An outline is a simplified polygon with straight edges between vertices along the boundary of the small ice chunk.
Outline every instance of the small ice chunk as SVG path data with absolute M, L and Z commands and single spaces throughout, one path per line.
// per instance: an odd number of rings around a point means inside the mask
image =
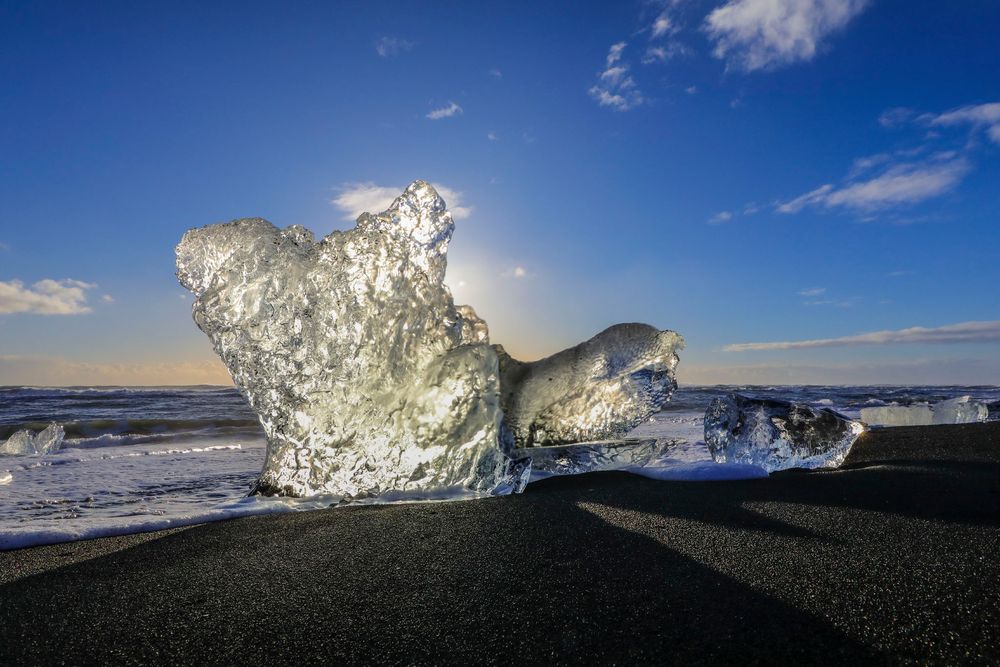
M 989 414 L 989 408 L 986 403 L 973 400 L 970 395 L 940 402 L 933 405 L 933 424 L 952 424 L 986 422 Z
M 918 404 L 906 406 L 893 405 L 863 408 L 860 413 L 860 418 L 864 423 L 875 426 L 916 426 L 931 425 L 934 421 L 934 414 L 930 404 Z
M 17 455 L 45 455 L 58 450 L 62 443 L 64 436 L 64 428 L 59 424 L 54 422 L 35 435 L 28 429 L 17 431 L 0 447 L 0 454 Z
M 533 481 L 552 475 L 572 475 L 590 472 L 628 469 L 650 465 L 663 458 L 672 449 L 685 441 L 669 439 L 645 438 L 614 441 L 599 441 L 547 447 L 536 447 L 514 450 L 513 457 L 530 457 Z
M 714 399 L 705 414 L 705 440 L 715 461 L 721 463 L 736 463 L 756 465 L 770 472 L 792 468 L 820 468 L 837 467 L 843 462 L 856 439 L 866 428 L 861 422 L 852 420 L 827 408 L 819 408 L 782 401 L 753 399 L 736 393 Z
M 885 406 L 861 409 L 861 420 L 869 425 L 882 426 L 918 426 L 944 424 L 972 423 L 988 421 L 990 417 L 990 405 L 980 401 L 973 400 L 971 396 L 964 396 L 932 404 L 917 404 L 906 406 Z

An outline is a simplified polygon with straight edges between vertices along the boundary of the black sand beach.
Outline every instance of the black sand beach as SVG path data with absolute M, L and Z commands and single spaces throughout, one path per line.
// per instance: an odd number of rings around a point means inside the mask
M 615 664 L 681 662 L 831 663 L 868 662 L 997 663 L 1000 652 L 1000 424 L 883 429 L 865 435 L 840 471 L 787 472 L 762 480 L 704 483 L 661 482 L 615 473 L 547 480 L 530 486 L 522 496 L 458 503 L 361 507 L 233 520 L 152 534 L 103 539 L 0 553 L 0 661 L 6 664 L 155 663 L 335 664 L 356 663 L 584 663 Z

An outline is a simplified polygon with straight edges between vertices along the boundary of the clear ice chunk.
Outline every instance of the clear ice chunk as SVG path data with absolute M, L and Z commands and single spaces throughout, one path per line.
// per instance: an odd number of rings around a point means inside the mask
M 581 344 L 535 362 L 521 362 L 510 357 L 501 346 L 495 346 L 499 357 L 501 400 L 504 416 L 504 436 L 521 448 L 621 438 L 662 409 L 678 386 L 673 375 L 678 362 L 677 350 L 684 348 L 683 338 L 671 330 L 662 331 L 646 324 L 617 324 Z
M 64 428 L 59 424 L 54 422 L 36 434 L 27 429 L 18 431 L 11 435 L 4 444 L 0 445 L 0 454 L 15 455 L 45 455 L 58 450 L 61 446 L 64 436 Z
M 924 403 L 906 406 L 893 405 L 865 408 L 861 410 L 861 420 L 869 425 L 891 427 L 984 422 L 990 420 L 990 404 L 972 399 L 971 396 L 963 396 L 931 404 Z
M 752 399 L 738 394 L 730 394 L 713 400 L 705 414 L 704 426 L 705 440 L 715 461 L 756 465 L 770 472 L 793 468 L 816 468 L 837 467 L 843 462 L 855 441 L 866 429 L 862 423 L 843 416 L 828 408 L 817 409 L 807 405 L 775 400 Z
M 970 395 L 956 398 L 936 403 L 932 406 L 934 424 L 954 424 L 983 422 L 987 421 L 989 414 L 989 406 L 984 402 L 973 400 Z
M 934 420 L 933 410 L 929 404 L 918 404 L 906 406 L 880 406 L 863 408 L 860 412 L 861 421 L 872 426 L 914 426 L 931 425 Z
M 187 231 L 177 249 L 177 276 L 196 296 L 192 313 L 262 422 L 268 445 L 257 493 L 303 496 L 326 494 L 348 498 L 426 496 L 444 489 L 464 488 L 470 496 L 519 492 L 530 476 L 530 458 L 513 453 L 514 437 L 501 437 L 503 418 L 501 390 L 505 385 L 496 350 L 490 346 L 487 326 L 469 306 L 456 306 L 444 281 L 447 249 L 455 225 L 442 200 L 429 184 L 416 180 L 381 214 L 362 213 L 354 229 L 333 232 L 318 242 L 300 225 L 281 230 L 263 219 L 244 219 Z M 510 382 L 506 387 L 506 397 L 546 397 L 543 427 L 557 439 L 572 433 L 595 434 L 591 440 L 616 435 L 661 406 L 674 386 L 673 373 L 680 336 L 641 325 L 616 326 L 578 347 L 527 367 L 546 369 L 559 383 L 544 393 L 532 382 Z M 501 353 L 509 367 L 518 363 Z M 553 401 L 567 401 L 562 411 Z
M 534 447 L 516 450 L 514 455 L 528 458 L 531 462 L 531 478 L 536 480 L 555 475 L 572 475 L 599 471 L 624 470 L 654 465 L 676 447 L 685 441 L 673 439 L 651 438 L 588 442 L 561 446 Z

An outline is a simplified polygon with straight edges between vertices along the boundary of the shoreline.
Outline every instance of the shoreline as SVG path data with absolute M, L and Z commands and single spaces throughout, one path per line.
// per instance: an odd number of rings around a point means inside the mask
M 234 660 L 505 663 L 513 655 L 550 662 L 775 661 L 997 661 L 1000 653 L 1000 423 L 874 429 L 858 440 L 841 469 L 782 472 L 760 480 L 700 482 L 654 481 L 623 473 L 599 473 L 534 482 L 523 495 L 455 503 L 375 505 L 249 517 L 160 531 L 0 552 L 0 662 L 54 662 L 71 655 L 80 662 L 230 662 Z

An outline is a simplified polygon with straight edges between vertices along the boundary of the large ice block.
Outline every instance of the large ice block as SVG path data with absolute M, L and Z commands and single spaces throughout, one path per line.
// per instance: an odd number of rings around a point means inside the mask
M 523 425 L 530 444 L 618 437 L 661 406 L 674 388 L 673 372 L 680 336 L 644 325 L 620 325 L 547 360 L 526 364 L 511 359 L 489 345 L 487 326 L 469 306 L 456 306 L 444 282 L 447 248 L 454 226 L 443 201 L 429 184 L 416 180 L 383 214 L 362 213 L 354 229 L 333 232 L 318 242 L 300 225 L 280 230 L 263 219 L 245 219 L 188 231 L 177 248 L 178 279 L 195 294 L 194 315 L 262 423 L 269 444 L 257 492 L 299 496 L 323 494 L 352 498 L 384 495 L 421 497 L 459 488 L 469 495 L 502 494 L 522 490 L 530 474 L 528 457 L 512 458 L 513 431 Z M 502 390 L 511 420 L 503 437 Z
M 619 324 L 609 328 L 583 343 L 536 362 L 521 362 L 510 357 L 501 346 L 497 346 L 500 371 L 501 399 L 504 415 L 504 434 L 518 447 L 546 446 L 602 439 L 619 439 L 664 407 L 676 387 L 674 373 L 678 360 L 677 352 L 684 344 L 682 337 L 673 331 L 662 331 L 646 324 Z
M 750 398 L 737 394 L 730 394 L 713 400 L 706 412 L 704 424 L 706 442 L 715 461 L 756 465 L 770 472 L 792 468 L 823 468 L 840 466 L 856 439 L 866 429 L 861 422 L 849 419 L 827 408 L 819 409 L 807 405 L 775 400 L 765 400 Z
M 975 400 L 968 396 L 960 397 L 936 403 L 932 406 L 934 424 L 953 424 L 983 422 L 987 421 L 989 414 L 989 408 L 987 403 Z
M 520 484 L 511 477 L 524 474 L 499 447 L 500 412 L 496 353 L 489 345 L 486 326 L 469 307 L 456 307 L 444 281 L 447 247 L 455 227 L 443 201 L 429 184 L 417 180 L 382 214 L 363 213 L 350 231 L 335 231 L 317 243 L 308 230 L 296 225 L 280 230 L 263 219 L 245 219 L 188 231 L 177 248 L 178 279 L 195 294 L 194 316 L 260 419 L 269 443 L 258 492 L 298 496 L 325 494 L 356 498 L 392 491 L 415 492 L 454 487 L 485 494 L 516 490 Z
M 61 446 L 64 436 L 64 428 L 59 424 L 54 422 L 36 434 L 27 429 L 18 431 L 11 435 L 0 447 L 0 454 L 17 455 L 45 455 L 58 450 Z

